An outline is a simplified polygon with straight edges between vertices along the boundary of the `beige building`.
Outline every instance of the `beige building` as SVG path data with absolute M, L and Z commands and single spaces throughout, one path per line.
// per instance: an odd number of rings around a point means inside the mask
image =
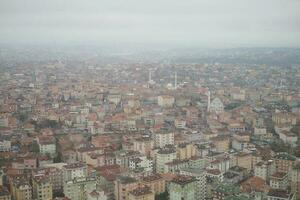
M 165 192 L 165 180 L 158 174 L 152 174 L 154 175 L 147 176 L 142 178 L 142 184 L 145 185 L 149 186 L 151 189 L 155 194 L 156 195 L 160 194 L 164 192 Z
M 276 112 L 278 113 L 273 113 L 272 117 L 272 121 L 276 124 L 274 125 L 296 125 L 297 121 L 297 118 L 295 114 L 294 113 L 284 112 Z
M 134 151 L 136 151 L 140 152 L 144 155 L 149 156 L 151 151 L 153 148 L 154 147 L 154 143 L 152 139 L 150 138 L 137 138 L 139 139 L 135 139 L 133 142 Z
M 275 162 L 277 171 L 282 172 L 287 172 L 291 170 L 296 163 L 296 158 L 295 158 L 292 156 L 288 154 L 280 154 L 275 156 Z
M 178 117 L 177 117 L 174 122 L 175 127 L 178 129 L 182 129 L 186 128 L 186 120 L 184 118 Z
M 115 188 L 114 192 L 115 200 L 129 200 L 129 192 L 133 190 L 138 187 L 138 182 L 135 178 L 124 176 L 119 176 L 115 181 Z
M 37 175 L 32 178 L 33 191 L 33 198 L 37 200 L 52 200 L 52 195 L 53 197 L 52 190 L 52 184 L 49 178 L 50 177 L 48 177 L 44 175 Z
M 211 139 L 217 152 L 227 152 L 229 150 L 230 146 L 230 138 L 227 136 L 218 136 L 216 137 L 215 137 Z
M 32 200 L 32 188 L 28 180 L 20 179 L 19 180 L 18 178 L 13 180 L 11 187 L 12 198 L 15 200 Z
M 181 144 L 179 144 L 176 149 L 177 157 L 178 159 L 182 160 L 189 159 L 195 156 L 196 154 L 196 148 L 193 144 L 183 143 Z
M 158 101 L 158 105 L 162 107 L 172 107 L 175 101 L 175 98 L 173 96 L 165 95 L 160 95 L 162 96 L 158 96 L 157 101 Z
M 155 198 L 155 196 L 153 192 L 152 192 L 150 187 L 146 186 L 140 186 L 138 187 L 133 190 L 129 192 L 129 198 L 127 199 L 132 200 L 154 200 Z
M 11 196 L 7 188 L 4 187 L 0 185 L 0 200 L 11 200 Z
M 244 153 L 240 152 L 242 153 L 235 154 L 232 159 L 232 163 L 231 166 L 237 166 L 245 168 L 249 171 L 253 170 L 252 169 L 252 155 L 249 153 Z
M 160 131 L 155 133 L 154 135 L 155 147 L 160 148 L 162 148 L 166 146 L 167 145 L 174 145 L 174 132 L 170 132 L 165 130 L 160 130 Z
M 300 197 L 300 164 L 295 165 L 292 169 L 292 170 L 289 171 L 289 175 L 290 179 L 291 189 L 292 193 L 295 193 L 298 198 Z

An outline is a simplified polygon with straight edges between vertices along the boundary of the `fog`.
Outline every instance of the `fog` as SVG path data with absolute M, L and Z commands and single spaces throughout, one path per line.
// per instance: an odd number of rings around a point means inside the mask
M 0 0 L 0 44 L 40 44 L 63 45 L 71 44 L 98 45 L 104 44 L 113 45 L 141 44 L 147 46 L 190 46 L 213 47 L 300 47 L 300 0 L 173 0 L 65 0 Z

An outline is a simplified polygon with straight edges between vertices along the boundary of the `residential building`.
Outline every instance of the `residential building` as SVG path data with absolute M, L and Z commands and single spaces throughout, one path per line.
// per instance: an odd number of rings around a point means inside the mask
M 129 200 L 129 192 L 138 187 L 138 181 L 134 178 L 126 176 L 119 176 L 115 181 L 115 191 L 114 189 L 115 200 Z
M 72 179 L 74 180 L 66 181 L 64 184 L 63 190 L 66 197 L 67 197 L 73 200 L 86 200 L 88 196 L 88 194 L 95 190 L 96 190 L 96 179 L 92 177 L 81 177 L 77 178 Z
M 146 172 L 152 172 L 153 170 L 153 163 L 151 159 L 149 159 L 145 156 L 138 156 L 140 157 L 133 158 L 129 160 L 129 165 L 130 169 L 134 170 L 137 169 L 141 169 Z
M 162 148 L 158 150 L 157 150 L 154 156 L 155 158 L 155 169 L 157 173 L 162 173 L 166 172 L 165 165 L 167 163 L 171 162 L 176 159 L 176 152 L 174 148 Z
M 1 139 L 0 137 L 0 152 L 7 152 L 11 150 L 11 141 L 9 140 Z
M 180 174 L 182 175 L 195 177 L 197 181 L 197 187 L 195 199 L 200 200 L 205 200 L 206 198 L 206 178 L 206 174 L 204 170 L 203 169 L 191 168 L 184 168 L 180 170 Z
M 162 148 L 166 146 L 167 145 L 174 145 L 174 132 L 169 131 L 165 130 L 161 130 L 159 131 L 154 133 L 154 137 L 155 147 L 158 148 Z
M 136 139 L 133 141 L 134 151 L 137 151 L 143 154 L 144 155 L 149 156 L 151 151 L 154 147 L 154 143 L 152 139 L 149 137 L 143 137 L 145 138 L 140 138 Z
M 170 182 L 169 187 L 169 194 L 170 200 L 193 200 L 197 199 L 197 181 L 194 177 L 188 176 L 178 175 Z
M 267 196 L 267 200 L 295 200 L 295 194 L 287 191 L 288 190 L 276 189 L 272 189 L 268 192 Z
M 254 175 L 261 178 L 266 181 L 269 181 L 271 175 L 275 173 L 276 171 L 276 166 L 274 161 L 272 160 L 268 160 L 270 161 L 262 161 L 257 163 L 254 167 Z
M 226 184 L 220 184 L 214 189 L 213 190 L 213 200 L 225 200 L 229 197 L 234 196 L 236 196 L 240 194 L 240 188 L 234 185 L 228 184 L 224 183 Z
M 217 113 L 218 114 L 223 112 L 224 110 L 224 105 L 221 100 L 217 97 L 218 98 L 212 99 L 214 100 L 210 103 L 209 108 L 209 112 L 213 113 Z
M 153 192 L 152 192 L 150 187 L 146 186 L 140 186 L 136 188 L 129 192 L 129 198 L 127 199 L 132 200 L 154 200 L 155 198 L 155 196 Z
M 151 174 L 153 175 L 146 176 L 142 178 L 142 184 L 145 185 L 149 186 L 156 196 L 157 195 L 158 195 L 164 192 L 165 192 L 166 189 L 165 184 L 165 180 L 160 176 L 162 175 L 156 174 Z
M 105 195 L 104 191 L 100 191 L 94 190 L 92 192 L 88 193 L 87 200 L 106 200 L 108 199 L 107 195 Z
M 33 177 L 32 182 L 33 194 L 33 198 L 37 200 L 52 200 L 53 195 L 52 192 L 52 184 L 49 177 L 48 177 L 44 175 L 37 175 Z
M 275 189 L 287 189 L 288 185 L 288 173 L 284 172 L 275 172 L 275 173 L 271 175 L 270 180 L 270 186 Z
M 16 178 L 12 181 L 11 188 L 12 199 L 17 200 L 32 200 L 32 188 L 28 180 L 21 178 L 22 179 Z
M 247 148 L 249 141 L 250 143 L 250 138 L 249 134 L 243 133 L 238 133 L 233 136 L 232 144 L 232 148 L 233 148 L 239 151 L 244 150 L 246 148 Z
M 237 166 L 245 168 L 249 171 L 253 170 L 252 169 L 252 155 L 249 153 L 240 152 L 240 153 L 235 154 L 232 159 L 232 166 Z
M 196 154 L 196 146 L 195 148 L 194 144 L 188 143 L 181 143 L 183 144 L 179 144 L 176 149 L 177 154 L 177 158 L 181 160 L 189 159 L 195 156 Z
M 0 200 L 11 200 L 11 195 L 7 188 L 3 186 L 0 185 Z
M 255 176 L 251 177 L 241 183 L 240 182 L 240 187 L 241 191 L 252 199 L 257 200 L 265 200 L 268 192 L 270 190 L 270 186 L 268 185 L 266 181 L 259 177 Z
M 181 118 L 177 117 L 174 122 L 174 126 L 178 129 L 185 129 L 186 127 L 186 120 L 183 118 Z
M 63 172 L 63 180 L 64 182 L 68 181 L 72 181 L 74 178 L 87 177 L 87 165 L 83 163 L 73 163 L 71 164 L 70 164 L 63 166 L 62 170 Z
M 216 152 L 227 152 L 229 150 L 230 146 L 230 138 L 227 136 L 225 136 L 221 135 L 223 136 L 219 136 L 212 138 L 211 139 L 213 145 L 214 145 Z
M 157 99 L 158 105 L 162 107 L 172 107 L 175 101 L 175 98 L 172 96 L 164 95 L 160 95 L 162 96 L 158 96 Z
M 221 158 L 217 158 L 210 162 L 208 166 L 209 169 L 217 169 L 221 171 L 222 173 L 227 172 L 230 167 L 230 158 L 228 157 L 219 157 Z
M 298 199 L 300 196 L 300 164 L 298 164 L 294 166 L 289 172 L 290 181 L 291 187 L 291 192 L 295 194 Z
M 56 149 L 55 138 L 50 136 L 40 136 L 42 137 L 37 137 L 37 142 L 39 146 L 39 150 L 41 154 L 49 154 L 50 156 L 54 156 L 56 153 Z
M 294 113 L 286 112 L 276 112 L 272 114 L 272 119 L 276 126 L 277 125 L 296 125 L 297 121 L 297 117 Z
M 38 175 L 43 175 L 48 177 L 52 185 L 52 188 L 54 192 L 61 192 L 63 188 L 63 174 L 62 169 L 61 169 L 57 167 L 51 166 L 52 167 L 47 167 L 40 169 L 35 173 Z
M 277 154 L 274 158 L 275 158 L 276 170 L 280 172 L 287 172 L 291 170 L 296 163 L 296 158 L 286 153 L 279 153 L 281 154 Z

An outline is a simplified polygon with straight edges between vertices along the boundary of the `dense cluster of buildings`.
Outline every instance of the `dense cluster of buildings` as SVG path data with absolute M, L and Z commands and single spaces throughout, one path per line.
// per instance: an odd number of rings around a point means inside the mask
M 74 63 L 53 62 L 30 65 L 26 63 L 0 72 L 0 200 L 131 200 L 150 200 L 159 199 L 182 200 L 251 200 L 295 200 L 300 197 L 300 147 L 299 142 L 300 102 L 299 89 L 290 84 L 288 79 L 282 80 L 280 67 L 223 65 L 219 64 L 172 64 L 143 64 L 139 63 L 98 66 L 91 62 L 86 68 L 71 65 Z M 299 67 L 289 69 L 293 72 L 292 77 L 299 78 Z M 168 69 L 169 77 L 164 76 Z

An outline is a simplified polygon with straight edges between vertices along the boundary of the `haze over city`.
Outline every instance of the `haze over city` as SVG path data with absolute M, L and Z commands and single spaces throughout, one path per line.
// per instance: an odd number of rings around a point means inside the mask
M 0 200 L 300 200 L 300 0 L 102 0 L 0 0 Z
M 72 45 L 76 44 L 87 45 L 98 45 L 105 44 L 114 46 L 118 45 L 122 46 L 133 44 L 143 45 L 143 48 L 152 47 L 179 46 L 192 46 L 221 48 L 228 47 L 299 47 L 300 43 L 299 35 L 300 31 L 300 2 L 296 0 L 285 1 L 281 0 L 221 0 L 217 1 L 199 0 L 181 1 L 167 0 L 161 1 L 157 0 L 151 1 L 129 0 L 124 1 L 92 0 L 88 1 L 74 0 L 54 0 L 50 1 L 28 0 L 1 0 L 0 5 L 0 25 L 1 29 L 0 38 L 0 43 L 26 44 Z

